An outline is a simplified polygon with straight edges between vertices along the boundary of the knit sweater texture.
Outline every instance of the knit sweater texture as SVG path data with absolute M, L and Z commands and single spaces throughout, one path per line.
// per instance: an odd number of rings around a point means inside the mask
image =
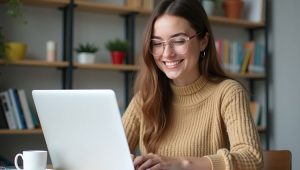
M 209 159 L 214 170 L 252 170 L 261 169 L 263 160 L 259 137 L 257 130 L 250 113 L 249 105 L 249 101 L 247 93 L 239 83 L 233 80 L 225 80 L 219 83 L 213 83 L 206 81 L 202 76 L 197 80 L 188 86 L 180 87 L 171 84 L 171 88 L 174 95 L 172 103 L 172 109 L 171 118 L 167 123 L 169 124 L 160 141 L 156 154 L 172 157 L 205 157 Z M 142 104 L 141 100 L 138 95 L 135 95 L 128 107 L 122 119 L 130 150 L 133 152 L 139 144 L 141 154 L 147 154 L 143 140 L 145 129 L 141 108 Z

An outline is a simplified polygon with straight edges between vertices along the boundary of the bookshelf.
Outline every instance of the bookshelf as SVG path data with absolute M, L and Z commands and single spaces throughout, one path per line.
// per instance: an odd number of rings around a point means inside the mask
M 29 60 L 15 61 L 7 63 L 0 59 L 0 67 L 5 66 L 31 67 L 48 68 L 60 68 L 63 74 L 61 81 L 64 82 L 62 88 L 65 89 L 72 89 L 72 77 L 74 69 L 91 70 L 100 70 L 120 71 L 125 73 L 125 90 L 130 86 L 129 74 L 139 70 L 138 66 L 134 65 L 133 58 L 135 40 L 129 37 L 135 34 L 134 29 L 135 25 L 134 20 L 136 15 L 148 15 L 152 12 L 149 10 L 130 8 L 126 6 L 121 6 L 92 1 L 80 0 L 22 0 L 24 5 L 52 8 L 59 8 L 62 12 L 71 14 L 63 18 L 64 26 L 64 32 L 62 36 L 65 43 L 62 47 L 68 47 L 63 58 L 64 61 L 59 61 L 50 63 L 45 61 Z M 125 26 L 125 35 L 131 44 L 131 48 L 129 54 L 129 58 L 126 64 L 118 65 L 107 64 L 103 63 L 82 65 L 84 64 L 73 63 L 72 46 L 73 40 L 66 37 L 65 32 L 73 32 L 73 23 L 74 19 L 73 16 L 76 11 L 83 11 L 108 14 L 119 15 L 123 16 L 125 21 L 124 28 Z M 220 16 L 208 16 L 212 25 L 224 25 L 228 27 L 233 27 L 248 30 L 249 32 L 249 40 L 253 39 L 253 32 L 256 30 L 264 30 L 267 35 L 267 28 L 268 24 L 260 22 L 255 22 L 243 20 L 235 20 Z M 268 76 L 267 71 L 265 74 L 243 73 L 245 74 L 227 72 L 227 74 L 233 77 L 249 80 L 251 94 L 256 92 L 253 86 L 254 81 L 266 81 L 266 91 L 268 91 Z M 0 135 L 9 134 L 17 135 L 22 134 L 42 134 L 41 129 L 35 130 L 0 130 Z M 268 149 L 269 142 L 268 131 L 268 122 L 266 127 L 257 127 L 259 132 L 262 134 L 266 134 L 266 148 Z M 266 111 L 268 115 L 268 94 L 266 94 L 266 101 L 267 105 Z M 129 99 L 129 92 L 126 92 L 126 98 Z M 0 0 L 1 4 L 5 1 Z M 265 49 L 267 52 L 267 43 Z M 70 37 L 74 37 L 71 33 Z

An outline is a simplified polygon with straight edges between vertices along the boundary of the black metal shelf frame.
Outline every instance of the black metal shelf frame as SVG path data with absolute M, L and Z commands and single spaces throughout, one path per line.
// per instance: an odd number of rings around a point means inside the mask
M 74 28 L 74 11 L 77 5 L 75 4 L 74 0 L 70 0 L 68 5 L 60 9 L 63 13 L 63 36 L 62 34 L 63 40 L 63 61 L 68 61 L 68 67 L 62 69 L 62 89 L 73 89 L 73 71 L 74 67 L 73 58 L 73 40 L 74 34 L 73 36 Z M 126 59 L 126 64 L 134 64 L 135 31 L 135 17 L 136 13 L 134 12 L 121 16 L 125 18 L 124 19 L 124 25 L 125 38 L 130 44 L 128 53 Z M 124 87 L 125 89 L 125 106 L 127 106 L 131 97 L 132 92 L 131 88 L 133 84 L 133 71 L 124 71 L 125 83 Z
M 269 48 L 269 41 L 268 43 L 269 35 L 268 37 L 269 29 L 269 0 L 265 0 L 265 27 L 261 28 L 254 28 L 248 29 L 248 38 L 250 41 L 254 40 L 254 32 L 257 30 L 261 30 L 262 28 L 264 33 L 265 55 L 265 79 L 263 79 L 265 84 L 264 86 L 265 88 L 265 102 L 266 106 L 265 110 L 266 114 L 266 129 L 264 133 L 265 145 L 265 149 L 268 150 L 269 150 L 270 146 L 270 121 L 269 102 L 269 75 L 270 77 L 269 70 L 269 56 L 268 52 Z M 255 94 L 255 81 L 260 80 L 262 79 L 250 79 L 249 82 L 250 93 L 251 93 L 250 99 L 253 100 L 254 100 L 254 98 L 253 94 Z

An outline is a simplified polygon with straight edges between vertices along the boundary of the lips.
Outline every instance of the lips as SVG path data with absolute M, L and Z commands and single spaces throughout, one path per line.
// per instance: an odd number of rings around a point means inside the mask
M 170 61 L 163 61 L 164 65 L 168 68 L 174 68 L 180 64 L 183 60 L 182 58 L 182 60 Z

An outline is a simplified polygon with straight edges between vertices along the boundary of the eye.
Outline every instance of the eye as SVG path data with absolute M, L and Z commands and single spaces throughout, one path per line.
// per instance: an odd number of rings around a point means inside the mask
M 171 42 L 173 45 L 181 45 L 185 44 L 186 40 L 185 38 L 181 37 L 176 37 L 172 39 Z
M 157 47 L 162 46 L 163 43 L 159 41 L 152 40 L 151 43 L 152 48 L 153 47 Z

